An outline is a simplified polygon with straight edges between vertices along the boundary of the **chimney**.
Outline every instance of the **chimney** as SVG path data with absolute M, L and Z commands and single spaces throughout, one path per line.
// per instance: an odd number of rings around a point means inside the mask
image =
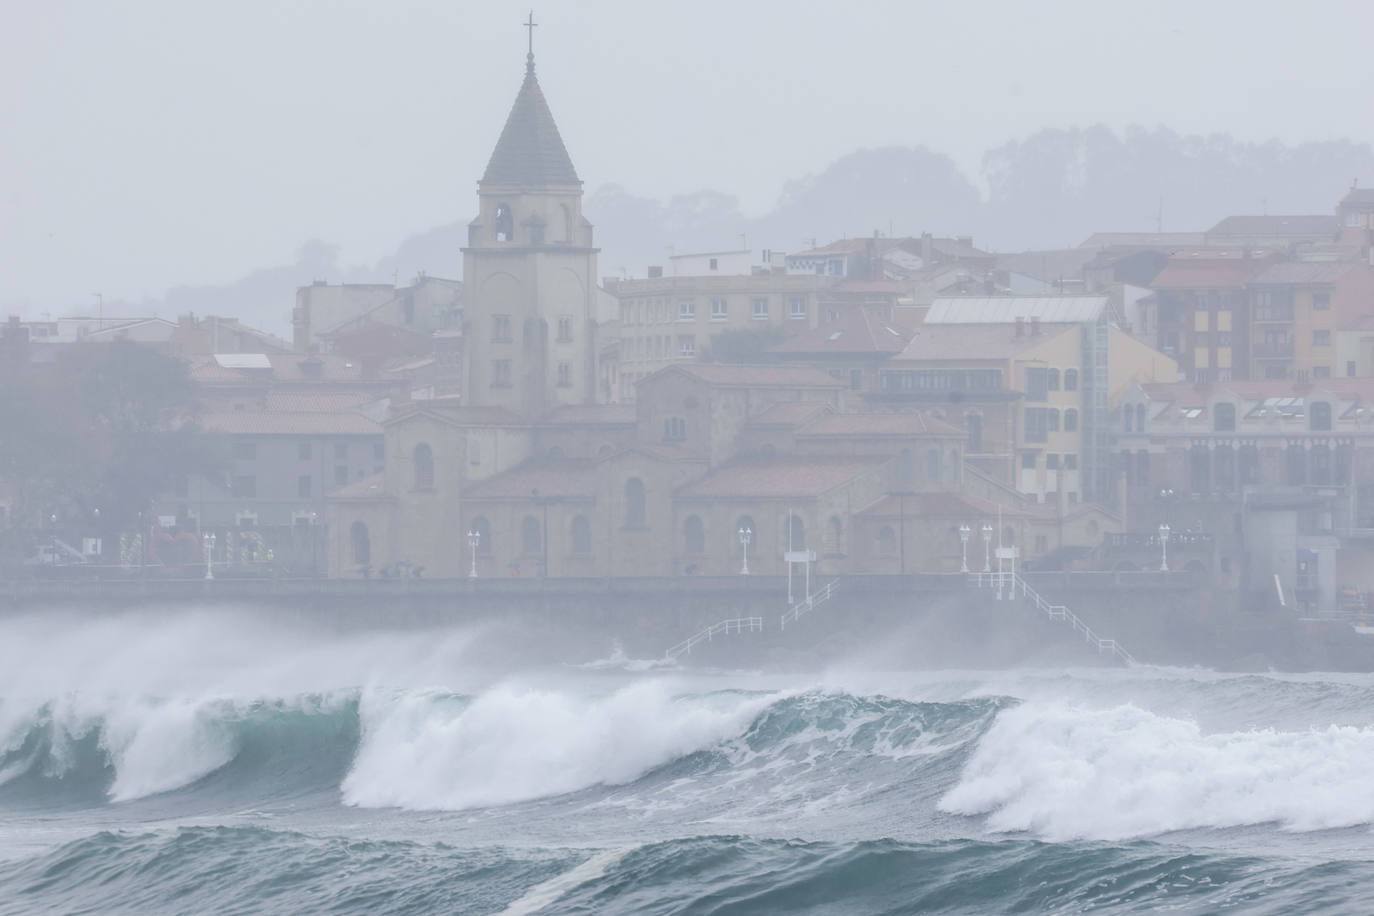
M 1025 319 L 1018 315 L 1015 319 L 1015 336 L 1019 338 L 1025 336 Z
M 647 277 L 650 279 L 661 279 L 663 276 L 663 267 L 660 265 L 652 265 L 647 268 Z

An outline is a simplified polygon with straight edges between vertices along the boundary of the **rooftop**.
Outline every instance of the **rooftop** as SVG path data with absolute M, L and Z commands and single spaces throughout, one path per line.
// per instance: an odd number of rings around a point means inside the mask
M 900 352 L 910 338 L 911 330 L 894 328 L 888 325 L 868 308 L 845 309 L 838 319 L 798 334 L 770 348 L 772 352 L 783 354 L 864 354 Z
M 521 500 L 548 499 L 567 499 L 590 500 L 596 497 L 599 473 L 594 462 L 581 460 L 561 459 L 528 461 L 511 469 L 468 486 L 462 494 L 464 499 Z
M 726 387 L 745 387 L 820 388 L 831 389 L 844 387 L 844 383 L 833 378 L 821 370 L 802 367 L 775 365 L 745 365 L 718 363 L 683 362 L 670 366 L 648 377 L 653 378 L 663 373 L 682 372 L 698 378 L 712 385 Z
M 269 410 L 265 411 L 240 411 L 209 413 L 200 416 L 200 424 L 205 430 L 232 435 L 270 436 L 275 435 L 302 436 L 381 436 L 383 430 L 379 424 L 358 413 L 344 412 L 302 411 L 298 412 Z
M 745 461 L 724 465 L 705 477 L 682 488 L 676 496 L 687 499 L 731 497 L 769 499 L 818 496 L 836 488 L 863 474 L 877 470 L 887 459 L 823 459 L 787 458 L 762 461 Z
M 1334 215 L 1319 214 L 1315 215 L 1235 215 L 1224 218 L 1207 232 L 1208 237 L 1223 236 L 1279 237 L 1301 238 L 1334 236 L 1338 230 L 1338 222 Z
M 964 431 L 941 419 L 924 412 L 901 412 L 903 413 L 835 414 L 819 417 L 798 431 L 798 437 L 890 437 L 943 436 L 961 438 L 965 435 Z
M 1108 298 L 1104 296 L 1053 296 L 1049 297 L 1001 296 L 997 297 L 958 297 L 938 298 L 933 301 L 925 318 L 925 324 L 1012 324 L 1018 319 L 1037 319 L 1043 323 L 1072 323 L 1097 321 L 1108 307 Z
M 1012 324 L 986 324 L 964 325 L 927 323 L 917 329 L 912 339 L 900 354 L 894 357 L 894 361 L 1005 360 L 1063 334 L 1078 332 L 1082 326 L 1076 324 L 1040 324 L 1038 335 L 1028 322 L 1019 336 Z
M 524 80 L 481 180 L 483 185 L 508 185 L 539 188 L 551 186 L 579 185 L 580 182 L 535 75 L 532 53 L 528 59 Z

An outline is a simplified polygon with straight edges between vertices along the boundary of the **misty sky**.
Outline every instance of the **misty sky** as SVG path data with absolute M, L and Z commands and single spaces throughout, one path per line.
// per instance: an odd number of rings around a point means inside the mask
M 287 262 L 307 238 L 339 243 L 347 264 L 374 263 L 409 234 L 472 215 L 479 178 L 523 75 L 526 5 L 470 0 L 188 3 L 183 0 L 129 0 L 123 3 L 0 0 L 0 309 L 32 315 L 93 309 L 97 290 L 109 300 L 160 296 L 168 285 L 226 282 L 256 267 Z M 785 181 L 813 173 L 860 146 L 922 145 L 950 154 L 975 181 L 983 151 L 1046 126 L 1143 124 L 1190 132 L 1228 131 L 1241 140 L 1374 140 L 1374 4 L 1359 2 L 1260 3 L 1231 0 L 1110 4 L 1095 0 L 988 3 L 857 2 L 836 6 L 767 0 L 649 4 L 624 0 L 579 0 L 536 7 L 535 51 L 542 85 L 588 193 L 609 182 L 654 198 L 708 187 L 738 195 L 751 214 L 770 208 Z

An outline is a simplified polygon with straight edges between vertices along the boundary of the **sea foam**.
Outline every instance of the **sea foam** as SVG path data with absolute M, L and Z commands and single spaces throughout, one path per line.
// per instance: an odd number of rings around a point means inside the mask
M 1129 704 L 1094 710 L 1074 705 L 1034 702 L 1002 711 L 970 757 L 958 784 L 940 799 L 940 810 L 964 815 L 987 815 L 986 826 L 995 831 L 1027 831 L 1053 841 L 1076 839 L 1114 840 L 1196 828 L 1226 828 L 1272 823 L 1296 832 L 1374 824 L 1374 727 L 1331 726 L 1300 731 L 1266 729 L 1205 733 L 1195 721 L 1157 714 Z

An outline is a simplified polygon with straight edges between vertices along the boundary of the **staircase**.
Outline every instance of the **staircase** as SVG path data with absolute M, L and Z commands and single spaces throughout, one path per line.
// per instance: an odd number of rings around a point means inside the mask
M 674 660 L 685 654 L 690 654 L 691 650 L 698 644 L 711 641 L 715 636 L 747 632 L 759 632 L 763 630 L 763 617 L 747 617 L 723 620 L 669 648 L 665 653 L 665 659 Z
M 1136 665 L 1136 661 L 1116 640 L 1101 638 L 1094 631 L 1066 606 L 1050 603 L 1031 587 L 1020 574 L 1007 572 L 993 572 L 970 575 L 970 582 L 978 587 L 996 589 L 999 599 L 1009 587 L 1008 598 L 1015 598 L 1019 589 L 1021 598 L 1029 601 L 1052 620 L 1069 624 L 1074 632 L 1079 634 L 1101 654 L 1107 652 L 1126 665 Z
M 825 586 L 792 605 L 789 609 L 780 616 L 779 630 L 785 630 L 787 623 L 797 621 L 801 616 L 811 611 L 819 604 L 833 597 L 838 587 L 839 580 L 831 580 Z

